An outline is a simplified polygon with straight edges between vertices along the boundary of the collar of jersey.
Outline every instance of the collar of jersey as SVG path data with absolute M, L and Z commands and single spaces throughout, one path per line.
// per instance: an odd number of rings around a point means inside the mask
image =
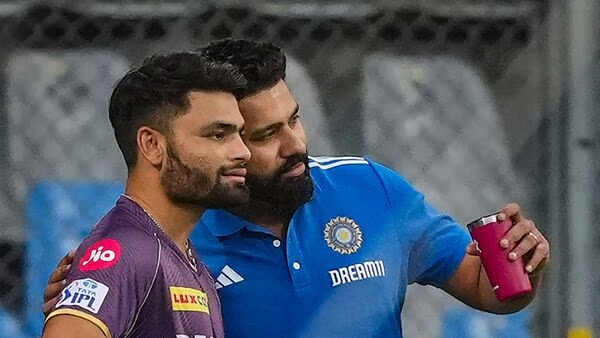
M 207 210 L 202 218 L 202 222 L 204 222 L 213 235 L 217 237 L 228 236 L 233 234 L 239 231 L 243 228 L 257 228 L 259 227 L 223 209 L 215 209 L 213 210 Z

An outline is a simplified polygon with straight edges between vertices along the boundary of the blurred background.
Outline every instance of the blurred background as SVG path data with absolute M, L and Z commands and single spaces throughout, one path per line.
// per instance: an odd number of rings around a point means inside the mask
M 43 321 L 40 309 L 45 281 L 61 257 L 78 243 L 99 217 L 112 206 L 127 172 L 108 123 L 107 104 L 113 85 L 133 65 L 152 52 L 195 49 L 213 39 L 233 36 L 271 41 L 284 48 L 288 57 L 287 81 L 300 104 L 312 155 L 364 154 L 393 167 L 415 184 L 438 208 L 453 215 L 461 224 L 493 211 L 510 201 L 518 201 L 546 234 L 552 245 L 552 261 L 541 294 L 529 308 L 512 316 L 497 316 L 475 312 L 431 288 L 410 286 L 403 315 L 405 337 L 590 337 L 600 330 L 598 280 L 600 230 L 596 230 L 599 203 L 598 96 L 599 63 L 598 2 L 593 0 L 333 0 L 177 1 L 141 0 L 17 1 L 0 1 L 0 282 L 0 337 L 37 337 Z

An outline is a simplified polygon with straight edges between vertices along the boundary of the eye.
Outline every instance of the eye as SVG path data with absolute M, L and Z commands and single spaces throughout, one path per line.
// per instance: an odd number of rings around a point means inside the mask
M 217 141 L 221 141 L 222 140 L 227 136 L 225 132 L 221 131 L 218 131 L 220 132 L 217 132 L 213 135 L 212 136 L 213 139 Z
M 275 130 L 269 130 L 269 131 L 262 135 L 261 139 L 265 140 L 268 139 L 272 138 L 274 137 L 276 133 Z
M 274 129 L 270 129 L 261 134 L 253 139 L 251 140 L 256 142 L 265 141 L 271 139 L 276 136 L 276 132 Z

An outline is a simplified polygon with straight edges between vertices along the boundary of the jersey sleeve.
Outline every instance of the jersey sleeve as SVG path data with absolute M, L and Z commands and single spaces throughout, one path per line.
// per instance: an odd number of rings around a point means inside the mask
M 408 261 L 408 282 L 442 287 L 454 273 L 463 260 L 466 254 L 466 246 L 471 242 L 471 238 L 464 226 L 458 224 L 449 216 L 441 213 L 428 203 L 422 194 L 413 188 L 404 178 L 394 171 L 380 164 L 373 162 L 371 164 L 378 174 L 388 194 L 388 199 L 398 225 L 402 230 L 403 236 L 408 236 L 408 242 L 410 246 Z
M 118 337 L 124 335 L 132 326 L 138 312 L 146 298 L 156 276 L 159 259 L 159 244 L 157 239 L 147 234 L 133 230 L 122 230 L 109 234 L 93 235 L 82 242 L 76 253 L 74 263 L 69 272 L 67 279 L 67 285 L 61 294 L 55 309 L 48 317 L 46 321 L 55 316 L 62 314 L 74 315 L 90 321 L 99 327 L 107 337 Z

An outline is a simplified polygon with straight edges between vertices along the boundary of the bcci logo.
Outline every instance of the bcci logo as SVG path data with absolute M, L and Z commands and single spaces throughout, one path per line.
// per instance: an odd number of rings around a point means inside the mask
M 335 251 L 342 254 L 351 254 L 357 252 L 362 243 L 362 233 L 357 223 L 353 220 L 347 217 L 336 217 L 327 223 L 324 231 L 325 239 L 329 247 Z

